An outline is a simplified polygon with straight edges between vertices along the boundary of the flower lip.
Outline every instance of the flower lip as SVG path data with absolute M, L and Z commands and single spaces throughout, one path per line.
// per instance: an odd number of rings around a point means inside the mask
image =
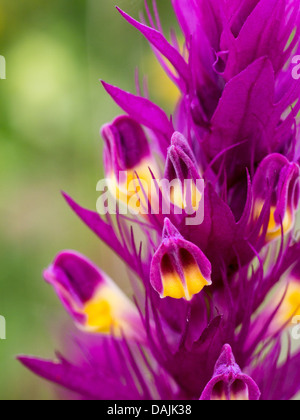
M 150 151 L 147 138 L 141 126 L 133 119 L 127 116 L 118 116 L 111 124 L 107 124 L 102 127 L 101 133 L 105 141 L 105 148 L 104 152 L 106 168 L 107 173 L 113 170 L 116 175 L 119 171 L 124 171 L 136 168 L 146 157 L 150 155 Z
M 71 251 L 66 251 L 59 254 L 52 265 L 44 272 L 44 276 L 47 282 L 53 286 L 57 294 L 61 300 L 65 308 L 73 318 L 79 328 L 92 333 L 112 334 L 116 336 L 120 336 L 124 333 L 129 337 L 135 337 L 140 339 L 142 335 L 140 327 L 141 321 L 138 312 L 133 304 L 111 279 L 90 261 L 78 253 Z
M 141 204 L 139 207 L 144 209 L 146 213 L 151 202 L 151 183 L 158 173 L 157 165 L 153 156 L 151 155 L 148 140 L 141 125 L 129 116 L 120 116 L 110 124 L 105 125 L 102 129 L 102 135 L 105 141 L 104 156 L 104 164 L 107 177 L 109 181 L 108 186 L 112 195 L 119 203 L 127 205 L 128 208 L 136 210 L 138 199 Z M 147 195 L 145 191 L 149 191 Z
M 152 259 L 150 277 L 151 283 L 154 289 L 160 294 L 161 298 L 170 297 L 176 299 L 185 299 L 189 301 L 197 294 L 201 292 L 204 287 L 212 284 L 211 279 L 211 265 L 209 261 L 197 246 L 185 240 L 169 219 L 165 218 L 162 242 Z
M 258 169 L 255 175 L 253 183 L 253 193 L 254 197 L 253 210 L 253 217 L 255 222 L 266 213 L 265 219 L 269 215 L 269 220 L 261 221 L 267 226 L 261 228 L 261 235 L 266 229 L 266 241 L 268 242 L 280 237 L 283 229 L 283 233 L 286 234 L 293 228 L 295 220 L 295 213 L 299 203 L 299 191 L 300 169 L 298 164 L 289 162 L 284 156 L 277 154 L 272 154 L 263 160 Z M 266 210 L 266 203 L 270 203 L 270 208 L 268 212 Z
M 240 368 L 236 362 L 230 345 L 226 344 L 223 348 L 220 356 L 215 366 L 214 375 L 205 388 L 199 400 L 260 400 L 260 391 L 256 384 L 252 379 L 252 378 L 242 373 Z
M 93 264 L 78 253 L 73 251 L 65 251 L 58 254 L 53 263 L 49 268 L 44 271 L 44 277 L 47 282 L 53 286 L 64 302 L 70 299 L 78 305 L 83 304 L 89 301 L 95 293 L 96 289 L 104 280 L 104 276 L 96 268 Z

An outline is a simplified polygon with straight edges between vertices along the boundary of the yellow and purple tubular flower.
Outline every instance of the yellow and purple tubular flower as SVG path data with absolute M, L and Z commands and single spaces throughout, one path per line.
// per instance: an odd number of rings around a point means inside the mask
M 288 275 L 287 280 L 280 284 L 275 293 L 271 301 L 261 313 L 256 322 L 258 326 L 264 325 L 268 325 L 265 331 L 265 337 L 269 337 L 277 334 L 282 331 L 288 329 L 294 325 L 294 317 L 300 317 L 300 275 L 298 266 Z
M 277 312 L 272 323 L 271 324 L 270 329 L 274 332 L 279 331 L 284 327 L 290 327 L 293 321 L 293 317 L 300 315 L 300 279 L 292 278 L 289 283 L 287 287 L 283 288 L 278 292 L 277 296 L 274 300 L 274 302 L 282 300 L 280 307 Z
M 183 135 L 177 132 L 172 135 L 171 144 L 168 150 L 165 173 L 165 179 L 169 181 L 171 186 L 169 194 L 169 198 L 170 202 L 182 210 L 185 210 L 190 213 L 198 211 L 204 192 L 197 184 L 197 180 L 201 180 L 198 169 L 198 165 L 195 157 L 187 141 Z
M 78 327 L 86 332 L 102 334 L 106 335 L 111 334 L 118 338 L 124 335 L 130 338 L 141 338 L 140 329 L 141 323 L 139 315 L 133 304 L 111 279 L 91 262 L 81 255 L 72 251 L 66 251 L 59 254 L 52 265 L 44 272 L 44 276 L 47 282 L 52 285 L 67 311 L 69 312 Z
M 198 247 L 184 239 L 172 224 L 169 219 L 165 219 L 165 223 L 163 235 L 163 241 L 152 259 L 150 277 L 152 286 L 159 294 L 163 298 L 170 297 L 174 299 L 183 299 L 190 301 L 194 296 L 201 292 L 203 288 L 212 284 L 211 279 L 211 265 L 209 261 Z
M 213 377 L 205 388 L 199 400 L 240 401 L 259 400 L 261 395 L 258 387 L 254 381 L 248 376 L 242 373 L 241 369 L 236 362 L 231 348 L 228 344 L 223 347 L 222 352 L 216 364 Z
M 272 154 L 263 160 L 256 173 L 253 185 L 254 198 L 253 215 L 254 220 L 258 221 L 265 209 L 266 214 L 263 220 L 263 225 L 261 229 L 261 235 L 265 234 L 266 243 L 272 241 L 290 232 L 294 226 L 295 220 L 295 214 L 298 206 L 300 194 L 299 183 L 300 170 L 298 164 L 289 162 L 284 156 L 277 154 Z M 269 209 L 266 208 L 266 203 L 269 203 Z
M 143 207 L 146 214 L 148 207 L 148 201 L 150 190 L 151 182 L 153 178 L 158 172 L 156 163 L 151 153 L 146 135 L 140 124 L 128 116 L 120 116 L 110 124 L 105 125 L 102 129 L 102 135 L 105 141 L 104 154 L 104 162 L 106 175 L 110 181 L 110 191 L 117 201 L 124 204 L 129 208 L 136 210 L 137 206 Z

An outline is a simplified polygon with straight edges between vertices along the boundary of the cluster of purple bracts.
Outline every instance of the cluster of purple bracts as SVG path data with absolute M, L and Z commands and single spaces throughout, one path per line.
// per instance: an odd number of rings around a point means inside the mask
M 58 354 L 56 363 L 26 356 L 20 360 L 35 373 L 68 389 L 82 399 L 125 399 L 290 400 L 300 391 L 300 352 L 285 351 L 282 343 L 292 319 L 300 310 L 300 244 L 295 235 L 296 214 L 299 203 L 300 148 L 298 123 L 300 83 L 292 77 L 292 56 L 299 54 L 300 0 L 171 0 L 185 39 L 183 49 L 172 31 L 170 43 L 164 35 L 155 2 L 152 15 L 146 4 L 148 26 L 144 17 L 138 22 L 119 9 L 121 15 L 147 38 L 162 66 L 182 94 L 171 118 L 141 93 L 138 85 L 136 96 L 104 82 L 104 88 L 125 113 L 101 130 L 105 142 L 104 161 L 106 173 L 118 186 L 117 199 L 121 202 L 128 199 L 118 174 L 126 170 L 133 179 L 204 180 L 204 221 L 196 226 L 186 225 L 186 214 L 175 211 L 183 197 L 173 196 L 169 217 L 160 212 L 130 219 L 122 214 L 103 218 L 97 213 L 81 207 L 65 194 L 66 201 L 87 226 L 128 265 L 133 280 L 134 298 L 129 300 L 107 275 L 82 256 L 74 252 L 62 252 L 45 272 L 45 278 L 53 287 L 80 330 L 68 348 L 68 360 Z M 145 240 L 136 241 L 137 228 L 143 235 Z

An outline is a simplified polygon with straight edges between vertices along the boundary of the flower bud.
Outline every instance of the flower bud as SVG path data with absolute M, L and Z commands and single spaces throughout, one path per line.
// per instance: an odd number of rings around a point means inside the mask
M 192 214 L 191 208 L 195 213 L 198 209 L 203 196 L 203 183 L 199 174 L 196 161 L 192 151 L 186 139 L 180 133 L 176 132 L 172 138 L 172 145 L 168 150 L 165 174 L 165 178 L 170 182 L 171 187 L 169 193 L 171 202 L 181 209 L 187 210 L 187 213 Z

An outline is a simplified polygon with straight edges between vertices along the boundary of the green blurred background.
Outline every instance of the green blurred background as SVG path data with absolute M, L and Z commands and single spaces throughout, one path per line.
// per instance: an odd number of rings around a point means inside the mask
M 118 282 L 125 282 L 123 265 L 88 230 L 69 209 L 60 195 L 60 190 L 66 191 L 84 206 L 94 209 L 97 197 L 96 184 L 102 175 L 101 141 L 99 135 L 99 127 L 120 112 L 98 83 L 100 78 L 134 92 L 134 73 L 137 65 L 149 75 L 151 97 L 170 112 L 177 94 L 163 77 L 147 44 L 140 35 L 121 18 L 114 8 L 115 3 L 136 17 L 143 6 L 143 0 L 54 0 L 47 2 L 40 0 L 0 0 L 0 54 L 6 58 L 6 80 L 0 80 L 0 185 L 1 189 L 0 212 L 0 314 L 7 319 L 7 341 L 0 341 L 0 399 L 49 399 L 58 398 L 54 388 L 25 370 L 15 359 L 16 354 L 32 354 L 52 358 L 69 320 L 53 292 L 42 280 L 42 271 L 60 250 L 72 248 L 84 253 L 96 262 Z M 163 21 L 173 22 L 169 0 L 158 0 Z

